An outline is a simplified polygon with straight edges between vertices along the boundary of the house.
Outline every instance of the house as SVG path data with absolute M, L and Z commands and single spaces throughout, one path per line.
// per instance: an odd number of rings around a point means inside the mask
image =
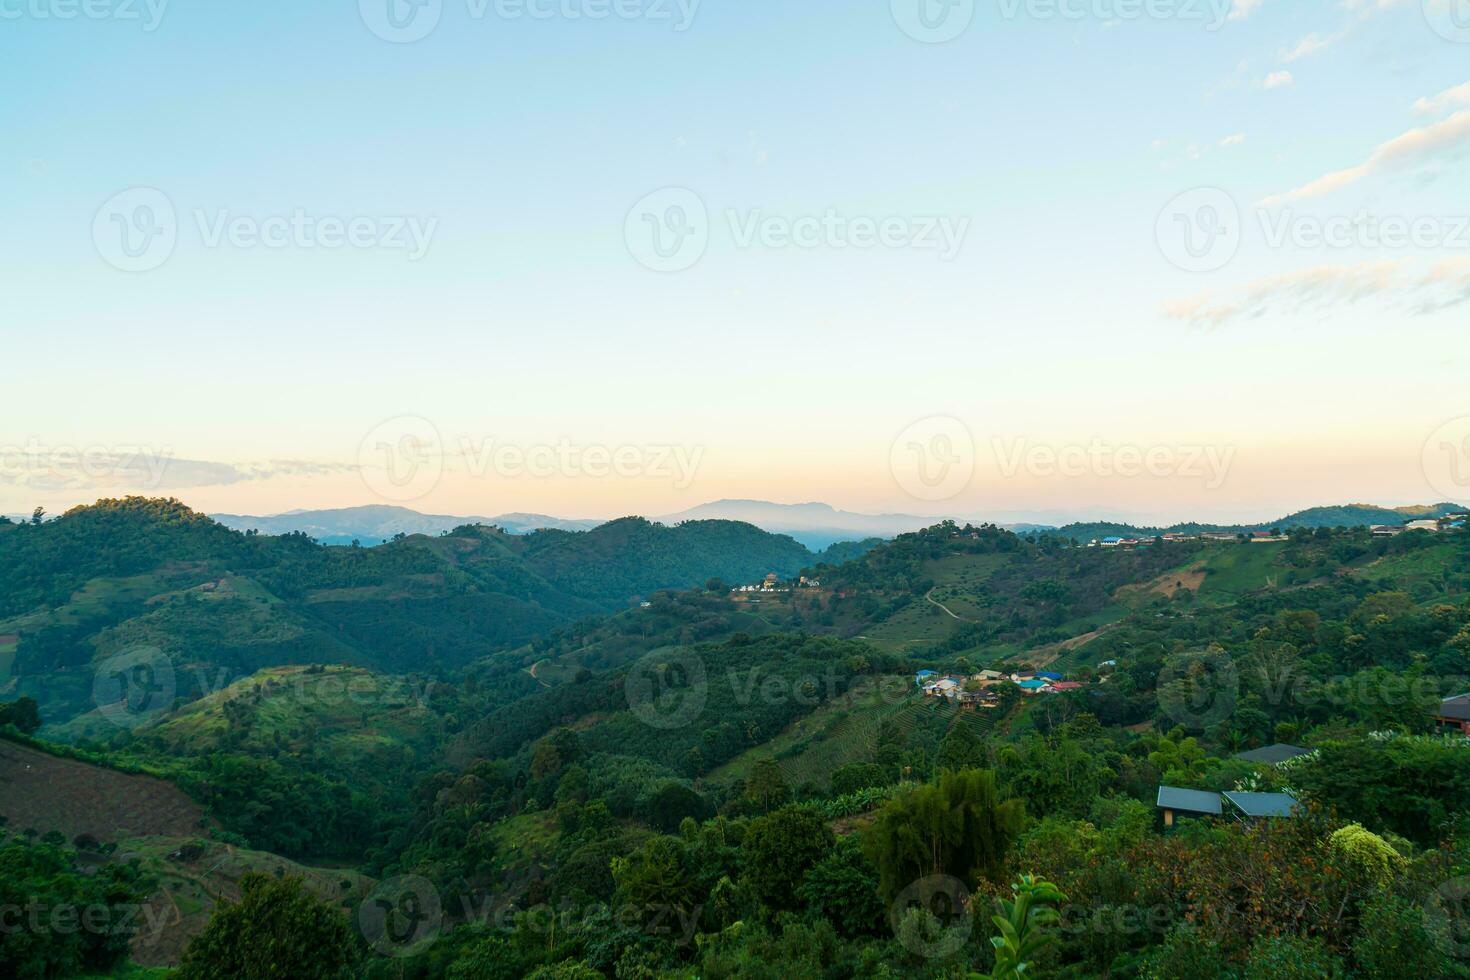
M 915 675 L 915 680 L 916 686 L 923 687 L 930 679 L 938 676 L 936 671 L 926 669 L 918 671 Z
M 1044 671 L 1040 671 L 1035 674 L 1035 678 L 1051 681 L 1060 681 L 1064 678 L 1062 675 L 1054 672 Z
M 1010 675 L 1012 681 L 1019 683 L 1035 679 L 1037 675 L 1034 671 L 1024 671 L 1020 672 L 1014 672 Z
M 1282 793 L 1227 792 L 1222 796 L 1235 809 L 1233 814 L 1238 819 L 1252 819 L 1296 816 L 1301 808 L 1296 798 L 1288 794 Z
M 1102 539 L 1100 543 L 1101 547 L 1106 548 L 1115 548 L 1124 544 L 1124 539 L 1116 536 L 1110 536 Z
M 1066 681 L 1053 682 L 1050 686 L 1050 691 L 1058 693 L 1083 689 L 1086 686 L 1080 682 Z
M 1228 792 L 1224 794 L 1160 786 L 1156 806 L 1161 811 L 1164 829 L 1174 827 L 1181 817 L 1231 816 L 1238 820 L 1295 817 L 1301 812 L 1297 798 L 1285 793 Z
M 1018 682 L 1018 686 L 1025 694 L 1034 695 L 1046 690 L 1050 685 L 1045 681 L 1032 679 Z
M 1438 520 L 1429 519 L 1431 520 L 1418 520 L 1412 521 L 1405 525 L 1405 530 L 1423 530 L 1437 533 L 1440 529 Z
M 1442 725 L 1449 727 L 1465 735 L 1470 737 L 1470 692 L 1443 700 L 1435 720 Z
M 1174 827 L 1181 818 L 1194 818 L 1210 816 L 1219 817 L 1222 813 L 1222 802 L 1219 794 L 1164 786 L 1159 786 L 1155 807 L 1161 812 L 1163 825 L 1166 830 Z
M 973 676 L 973 680 L 982 685 L 988 685 L 1005 682 L 1006 677 L 1003 673 L 993 670 L 983 670 Z
M 1371 534 L 1375 537 L 1393 537 L 1403 532 L 1404 528 L 1400 526 L 1384 525 L 1373 525 L 1371 528 Z
M 1278 743 L 1272 745 L 1236 754 L 1234 758 L 1245 761 L 1270 765 L 1277 765 L 1281 763 L 1300 756 L 1311 754 L 1311 750 L 1283 743 Z
M 1234 541 L 1237 537 L 1236 533 L 1232 532 L 1226 532 L 1215 531 L 1211 532 L 1203 532 L 1200 536 L 1203 540 L 1210 541 Z
M 1100 668 L 1116 668 L 1119 663 L 1115 660 L 1106 660 L 1097 665 Z
M 958 693 L 961 689 L 960 683 L 953 678 L 946 677 L 932 683 L 924 685 L 923 689 L 926 695 L 933 696 L 944 696 L 948 697 Z

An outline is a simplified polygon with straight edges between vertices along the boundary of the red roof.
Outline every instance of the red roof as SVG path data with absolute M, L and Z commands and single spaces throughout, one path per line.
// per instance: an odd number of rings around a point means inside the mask
M 1055 690 L 1062 691 L 1078 690 L 1086 686 L 1079 682 L 1073 682 L 1063 681 L 1051 683 L 1051 687 Z

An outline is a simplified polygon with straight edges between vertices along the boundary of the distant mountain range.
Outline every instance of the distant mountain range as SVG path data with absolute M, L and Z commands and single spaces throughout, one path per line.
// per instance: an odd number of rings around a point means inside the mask
M 423 514 L 405 507 L 378 505 L 335 509 L 293 511 L 273 516 L 211 515 L 218 522 L 233 529 L 277 535 L 300 531 L 323 543 L 377 545 L 399 534 L 436 536 L 465 524 L 496 526 L 515 536 L 539 530 L 587 531 L 607 522 L 593 519 L 570 519 L 538 514 L 514 513 L 490 517 Z M 786 534 L 816 553 L 838 543 L 890 538 L 939 523 L 944 517 L 890 513 L 873 515 L 840 510 L 823 503 L 780 504 L 767 501 L 731 499 L 702 504 L 684 511 L 650 519 L 669 526 L 689 521 L 717 520 L 745 522 L 773 534 Z M 1318 507 L 1300 511 L 1273 521 L 1235 525 L 1188 522 L 1161 528 L 1106 520 L 1073 522 L 1060 527 L 1041 523 L 999 524 L 1002 528 L 1019 533 L 1041 532 L 1086 540 L 1106 536 L 1151 536 L 1170 532 L 1247 531 L 1295 527 L 1307 528 L 1391 524 L 1464 511 L 1464 506 L 1444 503 L 1393 508 L 1362 504 Z M 978 524 L 986 522 L 984 517 L 955 515 L 953 520 Z
M 593 520 L 566 520 L 548 516 L 516 513 L 496 517 L 427 515 L 399 506 L 374 505 L 358 507 L 320 510 L 299 510 L 265 517 L 227 514 L 209 515 L 216 521 L 231 529 L 273 535 L 301 532 L 324 544 L 344 545 L 357 541 L 365 545 L 376 545 L 399 534 L 436 536 L 464 525 L 497 526 L 512 534 L 524 534 L 541 529 L 578 531 L 589 530 L 605 522 Z
M 436 535 L 466 524 L 497 526 L 514 535 L 545 529 L 587 531 L 606 522 L 596 520 L 559 518 L 545 515 L 516 513 L 492 517 L 427 515 L 403 507 L 381 505 L 312 511 L 301 510 L 265 517 L 224 514 L 210 516 L 231 529 L 277 535 L 301 531 L 323 543 L 376 545 L 400 533 Z M 870 515 L 839 510 L 823 503 L 782 504 L 756 500 L 719 500 L 673 514 L 650 518 L 656 522 L 671 526 L 690 521 L 721 520 L 748 523 L 769 532 L 788 535 L 816 553 L 837 543 L 880 538 L 886 539 L 934 525 L 945 518 L 904 514 Z M 1036 524 L 1001 525 L 1016 532 L 1048 529 L 1049 525 Z
M 1376 525 L 1400 526 L 1414 520 L 1437 518 L 1467 511 L 1464 506 L 1451 503 L 1442 503 L 1431 505 L 1417 505 L 1394 508 L 1386 508 L 1365 504 L 1316 507 L 1294 513 L 1276 520 L 1256 524 L 1234 525 L 1182 523 L 1164 527 L 1150 527 L 1108 522 L 1092 522 L 1070 524 L 1045 533 L 1086 541 L 1107 536 L 1151 537 L 1168 533 L 1194 534 L 1209 531 L 1238 532 L 1244 533 L 1276 529 L 1371 526 Z

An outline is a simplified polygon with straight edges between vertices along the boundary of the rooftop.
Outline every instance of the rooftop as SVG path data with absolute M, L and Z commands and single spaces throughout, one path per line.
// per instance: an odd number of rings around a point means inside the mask
M 1217 793 L 1161 786 L 1158 791 L 1157 806 L 1162 809 L 1217 815 L 1222 813 L 1221 796 Z
M 1304 755 L 1310 754 L 1310 750 L 1283 743 L 1279 743 L 1244 752 L 1239 753 L 1234 757 L 1240 760 L 1274 765 Z
M 1292 816 L 1299 805 L 1297 799 L 1286 793 L 1266 793 L 1228 792 L 1223 795 L 1247 817 L 1283 817 Z

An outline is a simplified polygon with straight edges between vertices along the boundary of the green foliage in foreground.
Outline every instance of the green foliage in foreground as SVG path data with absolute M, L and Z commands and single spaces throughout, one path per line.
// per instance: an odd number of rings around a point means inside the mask
M 185 950 L 177 980 L 215 980 L 225 977 L 249 980 L 345 980 L 356 977 L 361 957 L 355 936 L 342 912 L 304 891 L 300 878 L 277 879 L 254 873 L 242 877 L 240 902 L 219 905 L 205 930 L 191 941 Z

